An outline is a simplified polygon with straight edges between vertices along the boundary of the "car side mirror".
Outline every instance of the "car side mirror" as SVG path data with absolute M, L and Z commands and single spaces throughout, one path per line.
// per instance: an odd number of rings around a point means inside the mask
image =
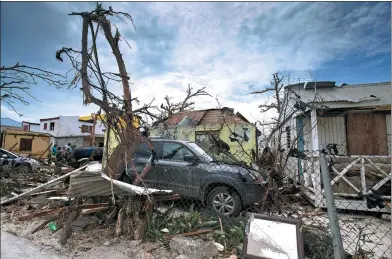
M 8 157 L 5 153 L 4 155 L 3 153 L 2 158 L 8 158 Z
M 196 156 L 192 155 L 187 155 L 189 156 L 184 156 L 184 161 L 190 163 L 190 165 L 194 165 L 198 162 L 198 158 Z

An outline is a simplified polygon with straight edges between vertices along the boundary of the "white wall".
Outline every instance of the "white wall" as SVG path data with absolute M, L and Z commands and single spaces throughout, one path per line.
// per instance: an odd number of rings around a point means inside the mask
M 327 144 L 331 144 L 333 143 L 338 145 L 339 154 L 347 154 L 347 139 L 346 135 L 345 116 L 337 116 L 335 117 L 319 117 L 317 122 L 318 126 L 319 145 L 323 148 L 325 148 Z
M 55 137 L 59 135 L 60 124 L 60 120 L 58 119 L 52 119 L 54 120 L 50 120 L 40 121 L 40 129 L 39 131 L 41 132 L 50 134 Z M 51 123 L 54 122 L 55 124 L 55 126 L 54 130 L 50 130 L 50 123 Z M 44 125 L 46 122 L 47 126 L 46 130 L 44 129 Z
M 391 114 L 387 114 L 386 116 L 387 130 L 388 146 L 388 151 L 390 155 L 391 153 L 391 147 L 392 149 L 391 144 L 392 146 L 391 139 L 392 139 L 391 134 L 391 126 L 392 128 L 391 121 Z
M 35 132 L 40 132 L 40 125 L 38 125 L 30 124 L 30 131 Z

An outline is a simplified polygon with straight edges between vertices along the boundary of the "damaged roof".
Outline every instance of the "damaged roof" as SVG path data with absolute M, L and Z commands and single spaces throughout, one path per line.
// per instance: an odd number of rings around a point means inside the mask
M 359 84 L 353 85 L 344 84 L 341 86 L 332 86 L 325 87 L 321 85 L 315 89 L 313 83 L 313 87 L 309 87 L 305 83 L 288 86 L 289 91 L 292 90 L 297 97 L 300 97 L 302 102 L 313 103 L 324 103 L 343 102 L 353 104 L 368 101 L 375 101 L 379 105 L 384 105 L 391 104 L 392 100 L 391 82 L 384 82 L 380 83 Z
M 213 109 L 197 110 L 181 112 L 177 113 L 170 117 L 165 120 L 165 124 L 169 126 L 191 126 L 212 124 L 217 123 L 224 118 L 227 123 L 250 123 L 243 115 L 238 112 L 234 114 L 234 109 L 225 107 L 221 109 Z M 153 126 L 157 126 L 155 123 Z

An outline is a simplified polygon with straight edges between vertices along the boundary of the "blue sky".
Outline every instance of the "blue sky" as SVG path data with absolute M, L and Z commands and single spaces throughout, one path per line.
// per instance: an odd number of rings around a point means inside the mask
M 122 41 L 122 50 L 133 85 L 132 93 L 145 103 L 155 98 L 158 105 L 163 102 L 163 98 L 167 93 L 180 101 L 189 82 L 195 88 L 205 86 L 213 96 L 217 96 L 222 105 L 232 107 L 251 120 L 269 118 L 275 113 L 260 114 L 257 105 L 268 101 L 268 96 L 248 95 L 252 90 L 267 87 L 272 73 L 279 71 L 290 75 L 290 83 L 300 80 L 329 80 L 348 84 L 391 81 L 391 8 L 389 2 L 346 2 L 322 2 L 314 3 L 266 2 L 262 3 L 250 2 L 210 2 L 196 3 L 192 2 L 122 3 L 104 3 L 105 8 L 111 5 L 115 10 L 131 13 L 135 22 L 136 32 L 132 25 L 116 22 L 122 34 L 131 45 L 131 49 Z M 66 62 L 60 63 L 55 60 L 55 51 L 62 47 L 80 48 L 81 30 L 81 17 L 67 15 L 73 11 L 90 11 L 96 3 L 38 2 L 1 2 L 1 65 L 12 65 L 17 62 L 62 73 L 70 69 Z M 21 119 L 5 105 L 1 104 L 1 117 L 38 121 L 42 118 L 64 115 L 85 115 L 98 110 L 94 105 L 84 107 L 79 89 L 56 89 L 43 83 L 33 87 L 31 92 L 40 102 L 32 100 L 29 106 L 16 105 L 17 110 L 24 115 Z M 101 60 L 106 70 L 116 71 L 115 61 L 106 42 L 99 41 Z M 217 107 L 216 99 L 207 97 L 196 100 L 196 108 Z M 120 86 L 113 86 L 114 91 L 121 93 Z

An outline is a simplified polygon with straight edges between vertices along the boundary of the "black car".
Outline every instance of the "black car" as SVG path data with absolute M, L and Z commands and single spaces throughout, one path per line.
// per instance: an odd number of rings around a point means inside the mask
M 244 207 L 261 201 L 265 193 L 267 176 L 265 172 L 261 173 L 244 165 L 238 164 L 236 165 L 217 162 L 195 143 L 186 141 L 156 138 L 157 139 L 151 139 L 157 158 L 155 165 L 143 180 L 148 187 L 160 189 L 172 190 L 183 197 L 198 199 L 214 210 L 227 216 L 238 215 L 242 209 Z M 151 156 L 151 148 L 145 143 L 141 143 L 137 152 L 134 156 L 133 161 L 139 174 L 142 171 Z M 132 182 L 132 167 L 128 165 L 128 170 L 122 174 L 121 180 L 130 183 Z

